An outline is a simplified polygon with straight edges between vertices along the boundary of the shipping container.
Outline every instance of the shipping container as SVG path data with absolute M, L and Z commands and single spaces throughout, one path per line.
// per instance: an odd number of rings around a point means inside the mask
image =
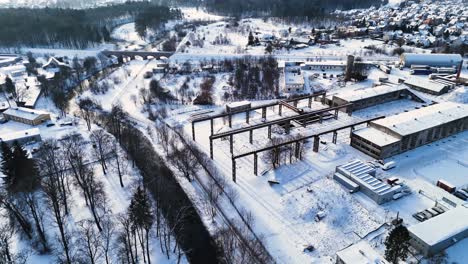
M 443 180 L 438 180 L 438 181 L 436 185 L 441 188 L 450 193 L 451 193 L 455 192 L 456 188 L 456 187 L 449 183 Z

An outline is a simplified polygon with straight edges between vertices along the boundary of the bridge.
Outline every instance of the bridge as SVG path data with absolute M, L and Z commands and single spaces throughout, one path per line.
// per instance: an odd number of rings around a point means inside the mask
M 165 57 L 168 58 L 174 54 L 174 52 L 169 52 L 159 51 L 155 52 L 147 51 L 124 51 L 126 50 L 118 51 L 110 50 L 106 50 L 101 53 L 105 55 L 106 56 L 111 56 L 113 55 L 117 57 L 121 57 L 126 56 L 124 57 L 129 57 L 134 60 L 136 56 L 140 56 L 144 59 L 148 59 L 149 56 L 153 57 L 157 59 L 161 59 L 161 57 Z

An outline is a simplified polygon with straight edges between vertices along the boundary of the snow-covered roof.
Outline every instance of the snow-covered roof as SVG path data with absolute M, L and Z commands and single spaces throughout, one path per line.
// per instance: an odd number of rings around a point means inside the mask
M 46 68 L 52 65 L 57 66 L 71 67 L 69 65 L 65 63 L 60 61 L 54 57 L 51 57 L 48 62 L 44 65 L 43 64 L 43 68 Z
M 468 229 L 468 209 L 467 204 L 457 207 L 435 217 L 429 219 L 429 220 L 410 226 L 408 229 L 412 234 L 422 240 L 426 243 L 431 246 L 450 238 L 459 233 L 464 232 Z
M 14 107 L 16 108 L 11 108 L 7 109 L 4 113 L 5 114 L 13 116 L 16 116 L 24 119 L 33 121 L 37 118 L 42 115 L 49 115 L 49 113 L 45 111 L 38 110 L 20 107 Z
M 444 102 L 442 103 L 432 105 L 411 111 L 388 117 L 374 121 L 372 123 L 386 128 L 402 136 L 404 136 L 419 132 L 436 126 L 467 117 L 468 115 L 468 105 L 449 102 Z
M 412 76 L 405 80 L 405 84 L 412 86 L 418 87 L 433 91 L 437 93 L 440 93 L 443 89 L 447 87 L 446 85 L 441 83 L 430 80 L 424 78 Z
M 291 72 L 285 72 L 285 83 L 288 84 L 304 84 L 304 75 Z
M 373 264 L 377 263 L 384 264 L 389 264 L 376 250 L 371 247 L 367 241 L 363 240 L 342 250 L 336 253 L 337 255 L 344 263 L 349 264 L 359 263 L 362 264 Z
M 233 108 L 241 106 L 243 106 L 251 104 L 251 102 L 249 101 L 243 100 L 245 101 L 234 102 L 227 105 L 228 107 Z
M 12 132 L 0 135 L 0 141 L 7 142 L 9 142 L 24 138 L 28 137 L 32 137 L 40 135 L 40 130 L 37 128 L 34 128 L 30 129 Z
M 370 166 L 369 164 L 365 163 L 360 160 L 354 160 L 346 164 L 339 166 L 340 170 L 344 172 L 360 185 L 366 186 L 370 190 L 375 193 L 379 195 L 383 195 L 389 192 L 393 192 L 394 190 L 391 186 L 379 180 L 372 175 L 370 175 L 375 173 L 375 168 Z
M 462 60 L 462 56 L 459 54 L 425 54 L 409 53 L 405 53 L 401 55 L 402 60 L 406 61 L 405 62 L 406 67 L 407 66 L 415 64 L 420 65 L 436 65 L 449 63 L 450 64 L 459 64 Z
M 406 87 L 401 85 L 394 86 L 392 85 L 382 85 L 374 87 L 363 89 L 352 90 L 348 90 L 341 92 L 340 92 L 336 95 L 335 96 L 349 102 L 354 102 L 363 99 L 371 98 L 372 97 L 386 94 L 402 90 L 406 90 Z
M 354 131 L 353 133 L 358 136 L 371 142 L 381 147 L 393 144 L 401 140 L 389 134 L 383 132 L 375 128 L 371 127 L 367 127 L 362 129 Z

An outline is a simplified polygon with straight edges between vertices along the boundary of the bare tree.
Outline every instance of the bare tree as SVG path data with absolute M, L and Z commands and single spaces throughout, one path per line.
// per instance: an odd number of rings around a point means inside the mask
M 171 137 L 170 130 L 165 123 L 163 123 L 159 125 L 156 130 L 160 141 L 163 148 L 166 154 L 167 154 L 169 150 L 169 146 L 171 142 Z
M 14 230 L 10 228 L 7 221 L 2 221 L 0 224 L 0 263 L 13 264 L 22 264 L 26 263 L 27 259 L 27 255 L 22 252 L 15 254 L 12 250 L 12 244 L 13 240 Z
M 192 181 L 191 175 L 192 175 L 198 171 L 200 167 L 200 165 L 197 159 L 193 154 L 191 150 L 185 146 L 184 145 L 181 149 L 175 148 L 173 150 L 171 155 L 171 159 L 178 170 L 186 177 L 188 181 Z
M 120 186 L 123 188 L 124 186 L 123 179 L 123 175 L 126 173 L 127 169 L 128 163 L 125 152 L 121 149 L 117 142 L 114 142 L 112 146 L 112 153 L 114 157 L 114 167 L 119 177 Z
M 101 233 L 102 229 L 100 222 L 100 216 L 105 209 L 104 207 L 106 203 L 106 198 L 102 183 L 96 180 L 91 164 L 86 164 L 85 159 L 86 155 L 83 148 L 84 142 L 81 136 L 72 136 L 64 142 L 64 147 L 66 151 L 66 158 L 71 169 L 75 184 L 80 188 L 85 199 L 86 204 L 90 209 L 98 229 Z
M 83 262 L 84 263 L 96 264 L 101 262 L 103 255 L 103 249 L 102 244 L 101 235 L 95 230 L 93 222 L 89 220 L 84 220 L 78 223 L 79 231 L 79 235 L 77 245 L 79 255 Z
M 102 129 L 98 129 L 91 132 L 90 139 L 92 140 L 93 144 L 93 155 L 99 162 L 102 168 L 104 174 L 108 173 L 107 172 L 107 166 L 106 159 L 109 158 L 110 153 L 111 155 L 112 147 L 112 137 Z
M 72 249 L 70 235 L 67 230 L 66 225 L 67 220 L 66 215 L 63 196 L 63 193 L 60 189 L 60 179 L 54 174 L 50 174 L 43 177 L 42 186 L 48 202 L 52 209 L 55 224 L 56 224 L 59 230 L 59 241 L 62 247 L 65 257 L 64 262 L 68 264 L 73 264 Z
M 110 254 L 113 249 L 112 244 L 115 234 L 115 227 L 113 218 L 109 215 L 106 215 L 106 217 L 102 222 L 103 231 L 101 233 L 101 243 L 106 264 L 110 264 L 112 262 L 110 261 L 111 257 Z
M 64 148 L 60 149 L 58 142 L 54 140 L 44 140 L 41 145 L 38 152 L 35 154 L 37 167 L 38 167 L 41 175 L 49 176 L 52 175 L 58 180 L 58 184 L 61 198 L 63 199 L 65 214 L 68 215 L 69 211 L 69 181 L 64 168 L 66 167 L 66 158 L 64 155 Z

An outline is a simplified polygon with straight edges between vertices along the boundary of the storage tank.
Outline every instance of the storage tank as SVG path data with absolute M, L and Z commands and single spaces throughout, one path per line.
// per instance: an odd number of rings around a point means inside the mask
M 400 58 L 400 63 L 406 67 L 410 67 L 413 65 L 425 65 L 433 67 L 455 67 L 459 66 L 459 65 L 462 60 L 462 56 L 459 54 L 423 54 L 407 53 L 403 53 Z

